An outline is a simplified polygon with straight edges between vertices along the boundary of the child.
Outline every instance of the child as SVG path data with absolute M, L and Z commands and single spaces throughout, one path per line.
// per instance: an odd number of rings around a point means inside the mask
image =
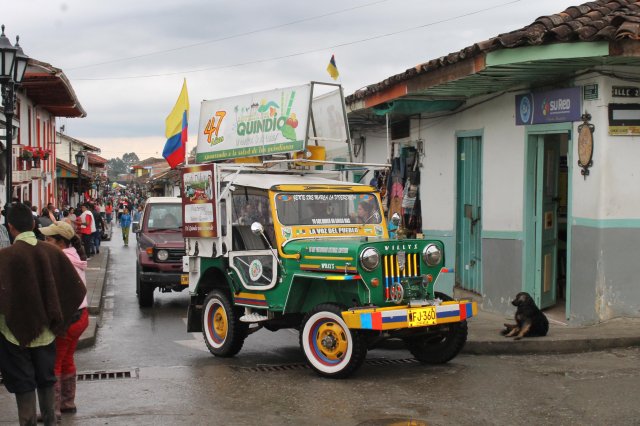
M 120 225 L 122 232 L 123 241 L 125 246 L 128 246 L 128 240 L 130 227 L 132 220 L 131 216 L 127 207 L 124 207 L 123 212 L 119 219 Z

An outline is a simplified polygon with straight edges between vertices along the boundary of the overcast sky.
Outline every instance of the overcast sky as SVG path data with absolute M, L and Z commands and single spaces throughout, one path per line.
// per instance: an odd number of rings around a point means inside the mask
M 530 24 L 539 16 L 557 13 L 583 2 L 562 0 L 377 0 L 270 1 L 166 0 L 13 0 L 5 4 L 0 20 L 6 27 L 5 33 L 13 44 L 17 34 L 26 55 L 64 70 L 87 114 L 85 118 L 58 118 L 58 126 L 64 124 L 66 134 L 100 147 L 105 158 L 121 157 L 125 152 L 135 151 L 141 159 L 153 156 L 160 157 L 165 143 L 164 120 L 176 102 L 184 77 L 187 81 L 190 102 L 189 146 L 195 146 L 201 101 L 317 81 L 332 81 L 325 69 L 334 53 L 345 95 L 421 63 L 459 50 L 472 44 Z

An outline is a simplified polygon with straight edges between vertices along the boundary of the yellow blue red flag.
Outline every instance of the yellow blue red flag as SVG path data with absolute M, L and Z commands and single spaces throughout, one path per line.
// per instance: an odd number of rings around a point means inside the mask
M 327 67 L 327 71 L 334 80 L 338 79 L 339 74 L 335 60 L 335 58 L 333 54 Z
M 186 83 L 186 79 L 184 79 L 181 91 L 175 106 L 167 117 L 165 121 L 166 126 L 165 135 L 167 139 L 162 155 L 167 161 L 173 170 L 181 163 L 185 161 L 186 149 L 188 134 L 189 103 Z

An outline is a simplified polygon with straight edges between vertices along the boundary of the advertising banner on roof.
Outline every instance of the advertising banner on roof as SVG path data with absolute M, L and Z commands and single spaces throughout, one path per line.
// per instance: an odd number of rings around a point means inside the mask
M 196 162 L 206 162 L 230 159 L 302 151 L 305 147 L 307 126 L 310 104 L 311 84 L 249 94 L 215 100 L 203 101 L 201 105 Z
M 534 92 L 516 96 L 515 100 L 516 118 L 516 125 L 525 125 L 580 121 L 581 119 L 581 89 L 578 87 L 542 92 Z
M 182 193 L 183 223 L 183 236 L 187 238 L 192 237 L 217 237 L 219 224 L 217 220 L 216 205 L 216 194 L 214 176 L 214 164 L 202 164 L 204 165 L 188 166 L 181 169 Z

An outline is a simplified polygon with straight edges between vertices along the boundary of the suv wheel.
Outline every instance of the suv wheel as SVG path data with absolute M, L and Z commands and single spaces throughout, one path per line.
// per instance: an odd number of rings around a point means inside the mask
M 342 308 L 333 304 L 322 304 L 317 306 L 305 316 L 300 334 L 300 343 L 308 363 L 312 369 L 322 376 L 333 378 L 346 378 L 359 368 L 366 356 L 367 349 L 364 337 L 356 331 L 349 329 L 341 316 Z
M 445 326 L 439 334 L 432 336 L 409 338 L 404 339 L 407 347 L 411 354 L 419 361 L 426 364 L 442 364 L 447 362 L 454 358 L 463 348 L 467 339 L 467 322 L 463 321 L 456 323 L 452 323 Z M 454 299 L 444 294 L 436 292 L 435 296 L 445 301 L 450 301 Z
M 204 339 L 209 350 L 214 355 L 220 357 L 231 357 L 237 354 L 241 349 L 248 334 L 248 323 L 244 323 L 239 320 L 243 312 L 242 308 L 234 307 L 228 295 L 220 290 L 214 290 L 209 293 L 205 299 L 202 314 L 202 327 Z
M 154 294 L 155 287 L 148 283 L 139 282 L 139 291 L 138 298 L 139 306 L 144 308 L 152 306 L 154 301 Z

